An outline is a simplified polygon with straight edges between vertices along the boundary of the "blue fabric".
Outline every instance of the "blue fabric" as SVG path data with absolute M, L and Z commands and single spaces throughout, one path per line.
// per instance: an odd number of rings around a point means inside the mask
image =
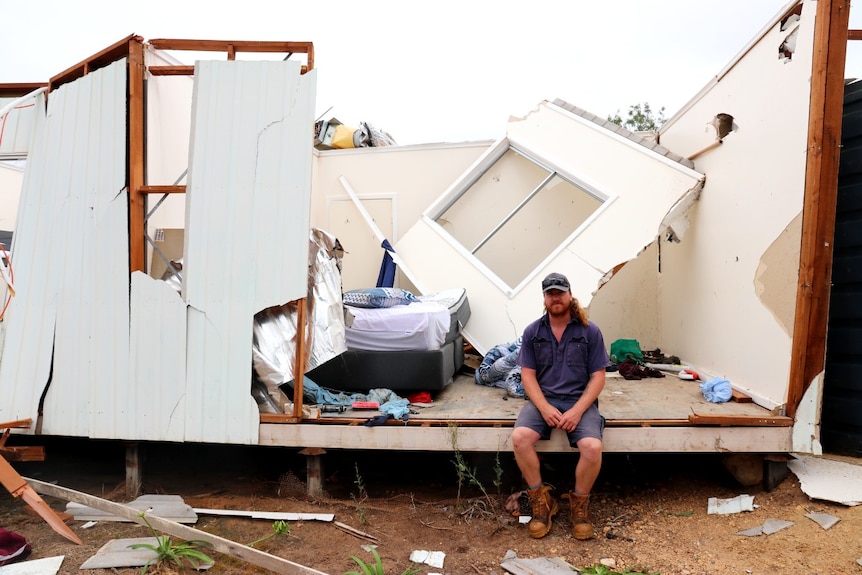
M 475 373 L 476 384 L 505 388 L 509 397 L 525 398 L 525 394 L 521 380 L 521 370 L 517 362 L 521 345 L 520 337 L 516 342 L 497 345 L 486 353 Z
M 369 390 L 367 394 L 357 393 L 349 394 L 345 392 L 333 392 L 321 387 L 306 376 L 303 376 L 303 400 L 310 403 L 326 405 L 344 405 L 349 406 L 355 401 L 365 401 L 376 402 L 380 404 L 379 411 L 383 414 L 404 420 L 409 413 L 408 400 L 400 397 L 391 390 L 381 388 Z M 292 381 L 287 383 L 292 389 Z
M 388 240 L 384 239 L 380 246 L 385 250 L 378 277 L 376 287 L 393 287 L 396 269 L 396 265 L 391 254 L 395 252 Z
M 732 388 L 730 382 L 726 379 L 716 377 L 701 383 L 700 388 L 705 399 L 710 402 L 717 403 L 727 402 L 732 398 Z

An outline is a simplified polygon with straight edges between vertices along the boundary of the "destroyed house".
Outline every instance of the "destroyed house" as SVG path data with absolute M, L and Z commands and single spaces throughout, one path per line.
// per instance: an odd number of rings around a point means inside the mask
M 697 384 L 675 375 L 632 382 L 611 373 L 601 399 L 607 452 L 818 453 L 824 370 L 847 22 L 821 2 L 792 2 L 651 139 L 632 133 L 564 100 L 546 101 L 508 123 L 505 137 L 497 141 L 317 150 L 313 135 L 316 73 L 312 43 L 124 39 L 15 100 L 27 101 L 26 164 L 14 237 L 14 294 L 0 324 L 0 421 L 32 420 L 28 433 L 138 441 L 200 442 L 344 449 L 453 450 L 473 451 L 504 451 L 520 404 L 498 387 L 477 385 L 465 359 L 513 342 L 542 308 L 538 282 L 550 271 L 565 271 L 575 294 L 603 330 L 606 343 L 629 338 L 677 357 L 705 378 L 724 378 L 733 385 L 734 401 L 706 402 Z M 374 287 L 385 254 L 396 264 L 395 287 L 420 298 L 455 293 L 465 304 L 437 321 L 447 338 L 423 350 L 351 350 L 335 344 L 314 366 L 294 359 L 314 356 L 322 341 L 313 314 L 325 307 L 309 277 L 311 254 L 342 246 L 335 298 Z M 402 396 L 428 391 L 431 402 L 405 417 L 363 426 L 374 412 L 325 410 L 304 398 L 305 377 L 317 373 L 338 392 L 369 392 L 385 379 Z M 294 327 L 280 344 L 293 361 L 263 395 L 287 397 L 264 408 L 251 392 L 256 318 L 262 313 L 291 315 Z M 229 58 L 183 64 L 177 53 L 186 50 L 225 52 Z M 239 51 L 301 55 L 280 61 L 234 58 Z M 539 449 L 571 451 L 561 433 Z M 792 33 L 794 49 L 778 51 Z

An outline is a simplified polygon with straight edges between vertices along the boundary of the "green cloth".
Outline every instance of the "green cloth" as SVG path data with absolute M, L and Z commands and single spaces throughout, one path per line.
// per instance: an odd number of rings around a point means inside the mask
M 618 364 L 629 359 L 641 364 L 645 361 L 638 341 L 633 339 L 618 339 L 611 344 L 610 349 L 610 360 L 614 363 Z

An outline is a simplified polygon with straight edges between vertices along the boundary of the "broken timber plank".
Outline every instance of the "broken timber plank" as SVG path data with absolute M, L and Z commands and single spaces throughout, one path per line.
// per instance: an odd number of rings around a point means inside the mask
M 731 401 L 738 403 L 752 403 L 753 401 L 752 397 L 742 392 L 735 389 L 732 389 Z
M 293 575 L 328 575 L 323 572 L 313 569 L 218 536 L 155 516 L 147 516 L 147 520 L 153 528 L 173 536 L 191 540 L 202 540 L 210 543 L 215 551 L 229 555 L 280 574 Z M 125 517 L 142 525 L 147 525 L 139 511 L 118 503 L 67 488 L 32 479 L 27 479 L 33 489 L 39 493 L 86 505 L 106 512 Z

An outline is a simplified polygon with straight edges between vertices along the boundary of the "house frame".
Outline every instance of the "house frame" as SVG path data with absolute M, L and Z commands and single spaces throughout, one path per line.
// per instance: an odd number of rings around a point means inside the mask
M 189 367 L 191 360 L 171 353 L 166 342 L 160 349 L 173 358 L 164 371 L 145 366 L 145 357 L 137 358 L 138 371 L 114 372 L 114 379 L 127 382 L 124 403 L 100 401 L 110 377 L 87 383 L 85 377 L 65 393 L 87 393 L 86 415 L 72 408 L 43 409 L 46 393 L 57 393 L 63 377 L 55 371 L 29 371 L 26 400 L 21 400 L 21 372 L 11 371 L 9 354 L 25 341 L 0 323 L 4 353 L 0 358 L 0 392 L 5 397 L 17 391 L 19 400 L 0 406 L 0 421 L 32 417 L 38 424 L 28 432 L 142 441 L 177 441 L 254 444 L 298 448 L 378 449 L 452 451 L 452 426 L 457 425 L 457 449 L 465 451 L 498 451 L 508 449 L 511 418 L 416 420 L 358 429 L 363 420 L 355 417 L 330 417 L 312 421 L 302 418 L 301 385 L 297 387 L 293 413 L 278 415 L 256 414 L 251 398 L 235 401 L 248 390 L 220 393 L 238 384 L 225 378 L 211 394 L 201 383 L 214 373 L 205 363 L 219 351 L 219 342 L 198 355 L 199 371 Z M 607 452 L 683 452 L 780 453 L 817 450 L 819 396 L 824 367 L 841 122 L 846 41 L 860 36 L 848 31 L 849 1 L 792 2 L 765 30 L 799 10 L 804 20 L 816 9 L 813 27 L 805 20 L 810 39 L 811 82 L 809 95 L 799 260 L 788 371 L 784 395 L 760 415 L 651 422 L 649 418 L 610 421 L 604 438 Z M 204 333 L 216 312 L 207 299 L 215 273 L 202 286 L 186 285 L 186 302 L 146 278 L 149 229 L 146 196 L 176 196 L 192 190 L 191 184 L 151 180 L 145 169 L 156 159 L 146 121 L 153 96 L 144 86 L 155 79 L 202 73 L 208 64 L 191 67 L 167 60 L 147 64 L 148 50 L 224 51 L 231 62 L 239 52 L 299 53 L 307 56 L 297 73 L 314 79 L 313 44 L 306 42 L 244 42 L 189 40 L 150 40 L 131 35 L 49 80 L 46 91 L 49 102 L 56 91 L 96 72 L 111 74 L 107 86 L 124 92 L 125 109 L 113 116 L 127 122 L 128 130 L 111 134 L 123 153 L 110 159 L 117 179 L 128 203 L 115 215 L 126 218 L 127 251 L 112 250 L 110 266 L 118 279 L 113 290 L 131 290 L 131 316 L 124 320 L 131 329 L 130 349 L 146 350 L 146 360 L 153 362 L 153 346 L 147 343 L 167 329 L 187 334 L 197 324 Z M 426 165 L 445 165 L 439 158 L 454 157 L 459 170 L 468 169 L 489 145 L 483 143 L 406 149 L 319 152 L 306 148 L 291 166 L 300 176 L 275 190 L 291 189 L 293 199 L 310 196 L 297 204 L 310 215 L 297 217 L 307 227 L 324 220 L 327 202 L 337 201 L 337 175 L 327 165 L 354 162 L 399 162 L 398 154 L 421 156 Z M 285 252 L 278 256 L 293 267 L 282 276 L 266 276 L 285 290 L 247 299 L 263 306 L 298 300 L 303 311 L 305 259 Z M 700 161 L 720 150 L 674 134 L 700 95 L 660 133 L 662 143 Z M 169 405 L 188 405 L 197 393 L 195 417 L 140 422 Z M 392 189 L 367 192 L 361 180 L 362 168 L 355 168 L 363 201 L 398 197 L 399 211 L 409 201 Z M 135 313 L 142 318 L 148 309 L 167 310 L 169 320 L 136 333 Z M 155 393 L 143 387 L 150 379 L 183 386 L 183 392 L 162 403 L 163 386 Z M 573 451 L 562 434 L 556 433 L 539 448 L 550 453 Z M 130 443 L 129 491 L 141 485 L 135 447 Z M 79 369 L 95 374 L 100 350 L 92 346 Z M 212 160 L 213 156 L 195 148 L 189 153 L 191 178 L 197 178 L 195 159 Z M 197 264 L 204 271 L 217 265 L 217 256 L 203 250 Z M 761 38 L 757 38 L 705 91 L 714 88 Z M 248 306 L 237 312 L 231 308 L 223 326 L 240 329 L 234 316 L 248 312 Z M 227 68 L 213 65 L 208 76 L 214 87 Z M 217 189 L 218 171 L 195 181 Z M 43 345 L 53 346 L 54 329 L 43 325 Z M 152 395 L 145 414 L 136 412 L 134 404 Z M 238 374 L 242 363 L 233 358 L 226 372 Z M 286 242 L 293 248 L 302 244 L 299 233 Z M 110 334 L 123 329 L 122 325 L 102 325 Z M 295 142 L 289 134 L 283 139 L 283 152 Z M 609 287 L 622 268 L 612 265 Z M 296 349 L 304 350 L 304 332 L 300 331 Z M 62 304 L 67 298 L 48 293 L 46 297 Z M 206 202 L 197 205 L 202 214 L 214 207 Z M 601 290 L 596 286 L 595 304 L 601 309 Z M 422 278 L 405 277 L 405 284 L 422 283 Z M 26 176 L 24 186 L 35 186 L 34 176 Z M 458 172 L 439 175 L 451 183 Z M 798 43 L 797 54 L 805 54 L 805 42 Z M 184 252 L 195 245 L 186 237 Z M 116 273 L 120 263 L 130 274 Z M 418 212 L 428 204 L 406 208 Z M 226 153 L 240 153 L 239 148 L 226 148 Z M 178 173 L 173 165 L 162 174 Z M 224 210 L 212 222 L 224 221 Z M 757 389 L 746 388 L 758 401 Z M 306 99 L 314 88 L 303 88 Z M 190 372 L 198 383 L 189 384 Z

